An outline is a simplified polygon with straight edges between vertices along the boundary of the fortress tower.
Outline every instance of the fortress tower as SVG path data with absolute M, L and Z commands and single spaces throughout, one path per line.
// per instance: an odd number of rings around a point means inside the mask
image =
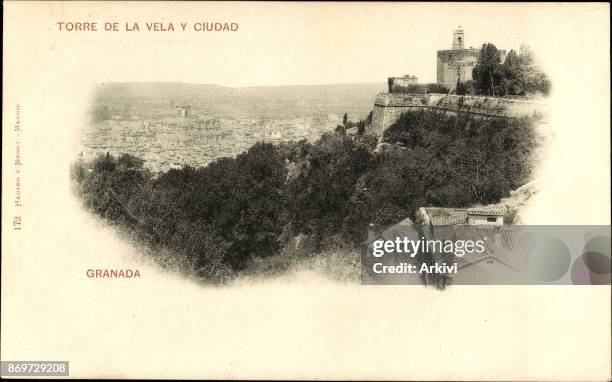
M 464 32 L 461 28 L 461 26 L 459 26 L 459 28 L 454 31 L 453 38 L 452 48 L 453 50 L 464 49 Z
M 439 50 L 437 53 L 437 83 L 445 86 L 452 90 L 455 88 L 458 80 L 464 82 L 472 79 L 472 69 L 476 66 L 480 53 L 480 49 L 470 47 L 465 49 L 465 38 L 463 29 L 459 26 L 453 33 L 452 45 L 450 50 Z M 505 58 L 506 53 L 505 50 L 499 50 L 502 62 Z

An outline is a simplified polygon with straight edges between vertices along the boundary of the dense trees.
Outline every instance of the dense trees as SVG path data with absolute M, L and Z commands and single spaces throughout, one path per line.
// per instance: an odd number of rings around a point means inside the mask
M 287 185 L 287 209 L 288 219 L 294 234 L 301 233 L 312 235 L 316 239 L 316 243 L 320 243 L 329 233 L 338 233 L 351 209 L 350 197 L 360 176 L 366 171 L 372 156 L 370 149 L 367 145 L 353 142 L 350 138 L 339 134 L 325 134 L 316 144 L 312 146 L 306 155 L 300 159 L 302 170 L 295 180 Z
M 73 175 L 78 182 L 78 192 L 84 196 L 84 202 L 87 208 L 100 215 L 114 222 L 124 224 L 132 224 L 136 221 L 130 214 L 127 207 L 131 199 L 143 186 L 149 176 L 148 172 L 144 170 L 142 161 L 135 157 L 124 154 L 117 159 L 108 155 L 97 158 L 90 164 L 92 172 L 91 176 L 82 165 L 78 164 L 73 168 Z
M 503 63 L 501 61 L 501 54 L 493 44 L 487 43 L 482 46 L 477 64 L 472 71 L 472 76 L 474 80 L 474 89 L 476 94 L 497 96 L 514 95 L 524 96 L 530 94 L 540 93 L 546 95 L 550 92 L 550 81 L 535 61 L 532 53 L 527 46 L 521 46 L 519 55 L 512 49 L 507 55 Z M 470 94 L 470 89 L 457 85 L 457 94 Z
M 477 64 L 473 69 L 472 76 L 475 81 L 477 94 L 496 96 L 496 91 L 499 91 L 499 85 L 501 78 L 500 63 L 501 65 L 501 54 L 494 45 L 490 43 L 485 43 L 481 49 Z
M 261 267 L 261 258 L 284 253 L 284 249 L 293 237 L 307 237 L 310 251 L 322 251 L 329 242 L 341 242 L 351 246 L 358 245 L 360 230 L 371 223 L 384 225 L 394 223 L 412 215 L 418 207 L 425 205 L 458 206 L 495 202 L 528 180 L 535 139 L 530 120 L 485 119 L 463 116 L 450 116 L 434 111 L 415 111 L 404 114 L 384 135 L 384 141 L 393 144 L 375 152 L 376 140 L 367 135 L 352 139 L 342 134 L 328 133 L 312 144 L 305 141 L 276 145 L 260 142 L 238 157 L 220 159 L 205 167 L 173 169 L 156 177 L 143 168 L 142 161 L 132 156 L 102 156 L 89 163 L 76 163 L 72 172 L 77 191 L 88 209 L 134 234 L 142 242 L 153 248 L 163 248 L 187 260 L 188 271 L 210 281 L 222 281 L 254 263 Z
M 425 85 L 427 93 L 435 93 L 448 94 L 450 89 L 442 85 L 435 83 L 429 83 Z
M 527 46 L 521 46 L 518 56 L 512 49 L 508 54 L 504 63 L 501 69 L 502 73 L 501 90 L 504 94 L 515 95 L 524 95 L 536 93 L 541 93 L 547 96 L 550 91 L 551 84 L 546 75 L 536 63 L 533 54 Z
M 464 206 L 474 203 L 492 203 L 507 195 L 508 191 L 518 187 L 528 181 L 532 160 L 531 156 L 536 145 L 536 138 L 531 121 L 527 119 L 477 118 L 464 114 L 449 116 L 439 112 L 419 112 L 405 113 L 393 126 L 387 130 L 384 137 L 385 141 L 397 143 L 406 148 L 411 155 L 417 155 L 420 177 L 427 180 L 423 196 L 425 204 L 440 206 Z
M 476 82 L 473 80 L 463 81 L 463 82 L 458 79 L 455 91 L 455 94 L 460 95 L 473 95 L 477 94 L 476 87 Z
M 438 93 L 445 94 L 449 93 L 449 88 L 439 84 L 435 83 L 430 83 L 426 84 L 412 84 L 404 86 L 393 85 L 393 93 L 414 94 L 419 94 Z
M 211 273 L 216 273 L 221 265 L 240 270 L 252 256 L 265 256 L 277 250 L 277 238 L 282 228 L 280 218 L 284 199 L 283 190 L 286 174 L 285 164 L 277 148 L 270 144 L 258 143 L 235 159 L 222 159 L 206 167 L 197 169 L 189 167 L 170 170 L 154 180 L 142 167 L 142 162 L 135 168 L 124 165 L 137 159 L 125 155 L 117 159 L 110 156 L 98 158 L 94 162 L 90 172 L 74 171 L 81 175 L 78 190 L 89 209 L 116 224 L 137 231 L 141 239 L 153 245 L 172 249 L 194 260 L 194 270 Z

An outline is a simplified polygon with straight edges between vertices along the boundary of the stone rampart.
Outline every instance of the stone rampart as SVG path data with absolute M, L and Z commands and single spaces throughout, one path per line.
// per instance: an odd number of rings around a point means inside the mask
M 549 105 L 544 102 L 492 97 L 437 94 L 418 95 L 404 94 L 380 93 L 375 100 L 371 125 L 366 130 L 366 134 L 373 135 L 379 135 L 400 118 L 401 114 L 409 110 L 420 109 L 437 110 L 455 113 L 467 113 L 483 117 L 496 118 L 516 118 L 526 116 L 547 119 L 549 114 Z

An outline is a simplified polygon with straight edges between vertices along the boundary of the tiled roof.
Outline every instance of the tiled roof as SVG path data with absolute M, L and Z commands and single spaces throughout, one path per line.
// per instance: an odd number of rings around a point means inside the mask
M 490 215 L 497 216 L 503 216 L 504 212 L 502 208 L 496 207 L 477 207 L 475 208 L 471 208 L 467 209 L 467 214 L 470 215 L 479 215 L 492 216 Z
M 426 207 L 425 209 L 430 218 L 431 224 L 435 226 L 448 225 L 464 224 L 467 219 L 467 213 L 465 209 L 452 208 L 430 207 Z
M 472 252 L 461 257 L 454 256 L 452 261 L 457 262 L 458 268 L 460 268 L 477 263 L 487 258 L 493 258 L 501 261 L 515 270 L 523 270 L 527 265 L 526 255 L 518 244 L 518 238 L 521 232 L 521 226 L 497 226 L 457 225 L 453 227 L 448 227 L 453 231 L 452 233 L 447 230 L 442 231 L 437 227 L 434 236 L 434 240 L 470 240 L 475 242 L 478 240 L 483 240 L 485 249 L 483 253 Z M 437 254 L 434 256 L 442 260 L 445 255 Z

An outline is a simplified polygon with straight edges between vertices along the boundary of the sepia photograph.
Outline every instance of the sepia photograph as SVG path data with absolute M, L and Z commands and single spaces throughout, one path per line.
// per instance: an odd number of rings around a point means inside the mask
M 609 3 L 220 2 L 4 1 L 3 74 L 1 377 L 133 379 L 441 380 L 611 380 L 610 38 Z

